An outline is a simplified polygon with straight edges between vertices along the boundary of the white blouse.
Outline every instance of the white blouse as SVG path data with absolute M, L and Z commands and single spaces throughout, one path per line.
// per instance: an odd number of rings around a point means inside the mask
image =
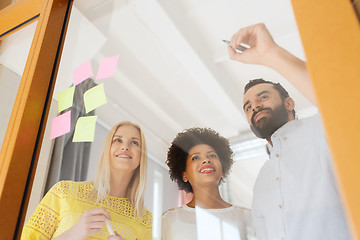
M 251 212 L 250 209 L 238 206 L 233 206 L 222 209 L 204 209 L 199 207 L 191 208 L 185 205 L 181 207 L 167 210 L 162 216 L 162 240 L 208 240 L 212 239 L 221 240 L 236 240 L 255 239 L 252 224 Z

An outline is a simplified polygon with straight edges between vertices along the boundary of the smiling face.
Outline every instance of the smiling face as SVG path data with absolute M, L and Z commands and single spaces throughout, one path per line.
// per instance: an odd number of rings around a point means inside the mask
M 206 144 L 200 144 L 193 147 L 189 150 L 188 155 L 186 162 L 186 170 L 183 174 L 183 178 L 184 182 L 189 182 L 193 188 L 193 189 L 198 187 L 204 184 L 215 184 L 218 186 L 220 181 L 223 176 L 222 166 L 219 158 L 215 150 L 210 146 Z
M 110 167 L 112 172 L 117 171 L 124 170 L 132 172 L 138 167 L 140 163 L 141 153 L 141 139 L 139 130 L 133 126 L 129 125 L 121 125 L 116 131 L 113 137 L 110 149 Z
M 278 91 L 274 88 L 272 84 L 267 83 L 263 83 L 254 86 L 249 89 L 246 93 L 244 97 L 244 103 L 243 108 L 251 128 L 255 135 L 261 138 L 265 138 L 269 140 L 272 134 L 279 128 L 284 124 L 289 121 L 294 119 L 292 112 L 294 108 L 294 101 L 289 97 L 283 100 L 280 95 Z

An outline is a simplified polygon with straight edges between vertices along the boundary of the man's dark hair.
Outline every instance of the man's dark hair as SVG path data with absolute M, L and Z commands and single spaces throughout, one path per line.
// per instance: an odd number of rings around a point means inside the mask
M 290 97 L 288 93 L 283 86 L 279 83 L 275 83 L 271 81 L 265 80 L 261 78 L 257 79 L 250 80 L 245 86 L 244 89 L 244 96 L 248 90 L 252 87 L 256 85 L 265 83 L 270 84 L 272 84 L 274 88 L 275 89 L 279 92 L 280 96 L 283 101 L 287 98 Z M 292 112 L 295 118 L 295 110 L 292 111 Z
M 176 182 L 180 190 L 184 190 L 187 192 L 193 192 L 191 184 L 183 181 L 182 173 L 186 171 L 186 164 L 188 153 L 192 147 L 202 144 L 206 144 L 210 146 L 214 149 L 218 156 L 221 163 L 224 176 L 225 178 L 227 176 L 233 163 L 233 152 L 230 147 L 229 141 L 225 138 L 221 136 L 217 132 L 212 129 L 208 128 L 191 128 L 177 134 L 170 147 L 168 151 L 166 164 L 169 166 L 170 179 Z

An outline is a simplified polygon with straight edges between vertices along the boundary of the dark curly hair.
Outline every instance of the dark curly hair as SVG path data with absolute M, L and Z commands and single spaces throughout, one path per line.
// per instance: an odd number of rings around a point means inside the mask
M 188 155 L 189 150 L 193 147 L 200 144 L 206 144 L 212 147 L 216 152 L 218 156 L 221 163 L 224 176 L 225 178 L 227 176 L 233 163 L 233 152 L 231 148 L 228 140 L 212 129 L 208 128 L 191 128 L 177 134 L 170 147 L 168 151 L 166 164 L 168 165 L 171 180 L 176 181 L 180 190 L 184 190 L 187 192 L 193 192 L 191 184 L 183 181 L 182 173 L 186 170 L 186 162 Z

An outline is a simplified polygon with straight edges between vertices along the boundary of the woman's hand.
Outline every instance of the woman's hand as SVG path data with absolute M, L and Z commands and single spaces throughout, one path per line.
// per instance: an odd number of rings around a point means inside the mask
M 94 209 L 90 209 L 84 212 L 84 214 L 82 215 L 77 223 L 67 231 L 62 234 L 56 238 L 55 237 L 56 240 L 67 239 L 85 239 L 90 236 L 94 235 L 100 232 L 105 223 L 105 219 L 109 219 L 110 221 L 110 215 L 105 209 L 101 208 L 96 208 Z

